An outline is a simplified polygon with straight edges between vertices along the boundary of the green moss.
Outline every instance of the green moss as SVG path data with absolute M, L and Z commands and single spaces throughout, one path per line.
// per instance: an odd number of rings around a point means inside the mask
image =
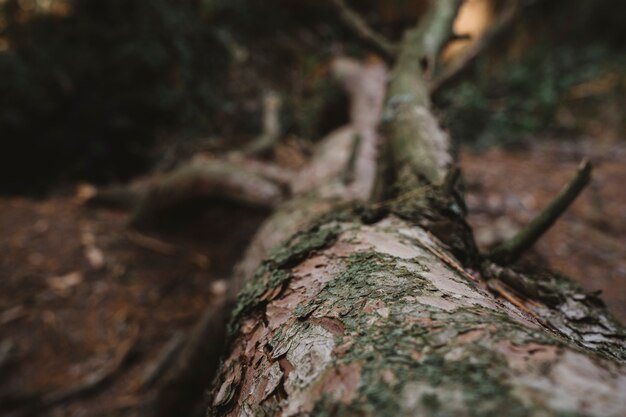
M 439 398 L 436 394 L 423 394 L 421 400 L 422 403 L 425 407 L 433 412 L 435 412 L 440 408 L 441 404 Z
M 339 227 L 332 226 L 316 226 L 311 230 L 300 232 L 291 237 L 285 245 L 282 245 L 270 252 L 268 260 L 278 268 L 287 268 L 296 265 L 307 257 L 312 251 L 324 248 L 334 242 L 339 232 Z
M 507 381 L 511 372 L 508 361 L 496 348 L 503 341 L 517 345 L 532 343 L 561 346 L 564 342 L 546 332 L 525 327 L 508 315 L 480 305 L 461 307 L 450 311 L 414 301 L 420 296 L 441 297 L 441 291 L 424 275 L 428 270 L 427 265 L 375 252 L 354 253 L 345 259 L 345 269 L 325 285 L 310 302 L 298 306 L 294 313 L 300 320 L 277 331 L 270 343 L 272 347 L 286 349 L 293 337 L 313 325 L 307 318 L 324 316 L 329 312 L 342 323 L 345 332 L 335 340 L 336 346 L 345 346 L 334 356 L 330 369 L 345 364 L 360 364 L 360 380 L 355 398 L 347 405 L 331 394 L 325 395 L 318 401 L 312 415 L 323 416 L 395 417 L 413 415 L 450 416 L 460 412 L 470 416 L 506 416 L 521 417 L 536 414 L 538 405 L 529 410 L 515 395 Z M 244 311 L 251 311 L 258 303 L 258 297 L 269 289 L 282 285 L 290 278 L 287 269 L 316 251 L 334 242 L 341 228 L 332 219 L 328 224 L 318 225 L 296 236 L 272 254 L 259 270 L 243 299 Z M 463 344 L 455 343 L 456 337 L 477 329 L 485 330 L 479 341 Z M 545 415 L 560 415 L 546 409 Z M 352 216 L 348 210 L 341 215 Z
M 359 253 L 349 257 L 346 270 L 326 285 L 313 302 L 298 308 L 298 315 L 302 320 L 319 309 L 341 312 L 341 320 L 345 328 L 344 336 L 337 341 L 337 345 L 350 341 L 351 345 L 347 352 L 336 359 L 336 364 L 357 362 L 362 365 L 358 395 L 351 404 L 337 403 L 327 396 L 322 398 L 313 412 L 314 416 L 346 415 L 391 417 L 407 415 L 407 410 L 402 408 L 403 389 L 411 384 L 433 390 L 423 392 L 418 410 L 432 416 L 448 416 L 450 412 L 445 395 L 449 395 L 461 402 L 457 405 L 472 416 L 498 416 L 505 415 L 519 417 L 530 415 L 530 411 L 513 396 L 509 387 L 504 381 L 509 368 L 506 360 L 491 348 L 475 344 L 464 346 L 463 358 L 453 361 L 447 360 L 444 355 L 456 346 L 446 342 L 457 335 L 493 324 L 497 330 L 490 332 L 491 346 L 504 339 L 517 344 L 532 342 L 548 344 L 561 343 L 551 336 L 522 327 L 508 316 L 477 306 L 448 312 L 424 305 L 409 314 L 401 309 L 411 307 L 411 302 L 406 299 L 407 294 L 414 295 L 436 293 L 437 289 L 417 272 L 410 272 L 398 258 L 374 253 Z M 376 310 L 366 314 L 363 310 L 367 302 L 382 301 L 390 316 L 383 320 Z M 415 319 L 421 317 L 441 324 L 428 326 Z M 384 372 L 392 372 L 396 381 L 384 382 Z M 421 361 L 415 360 L 415 354 L 424 355 Z
M 252 310 L 257 306 L 265 303 L 259 299 L 265 292 L 277 288 L 290 279 L 289 269 L 308 257 L 310 253 L 328 246 L 335 242 L 340 230 L 335 223 L 331 224 L 316 225 L 309 229 L 298 233 L 271 252 L 267 259 L 257 269 L 253 278 L 245 286 L 239 295 L 237 305 L 234 310 L 230 328 L 231 334 L 236 331 L 241 315 Z

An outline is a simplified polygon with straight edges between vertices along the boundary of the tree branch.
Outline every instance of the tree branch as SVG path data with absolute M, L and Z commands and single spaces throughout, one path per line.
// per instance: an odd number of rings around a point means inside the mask
M 430 91 L 431 95 L 435 95 L 455 82 L 474 65 L 478 57 L 484 53 L 487 49 L 509 29 L 518 17 L 523 9 L 535 2 L 522 2 L 519 0 L 511 0 L 506 2 L 506 6 L 489 30 L 484 34 L 472 45 L 468 51 L 462 54 L 443 69 L 442 73 L 437 76 L 430 85 Z
M 348 6 L 344 0 L 330 0 L 337 10 L 342 21 L 359 37 L 367 41 L 379 51 L 384 54 L 386 58 L 394 58 L 398 48 L 390 41 L 383 36 L 372 29 L 362 17 Z
M 567 209 L 574 201 L 589 182 L 591 177 L 592 166 L 589 161 L 584 160 L 580 165 L 575 176 L 538 216 L 514 237 L 494 249 L 489 256 L 491 260 L 498 264 L 503 265 L 513 263 L 541 237 Z
M 436 58 L 449 39 L 453 23 L 460 5 L 461 0 L 438 0 L 432 7 L 417 27 L 406 32 L 401 47 L 401 51 L 392 74 L 384 115 L 390 143 L 391 151 L 396 173 L 399 192 L 405 192 L 425 184 L 441 184 L 446 176 L 453 159 L 450 152 L 450 141 L 448 136 L 440 127 L 430 109 L 430 97 L 425 74 L 434 64 Z

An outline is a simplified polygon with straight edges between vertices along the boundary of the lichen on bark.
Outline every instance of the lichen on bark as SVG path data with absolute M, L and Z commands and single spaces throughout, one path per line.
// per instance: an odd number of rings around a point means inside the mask
M 236 326 L 239 316 L 252 309 L 258 304 L 266 300 L 265 293 L 268 297 L 272 291 L 279 291 L 281 286 L 290 278 L 289 267 L 302 261 L 314 251 L 325 247 L 332 243 L 339 233 L 339 228 L 335 223 L 328 224 L 315 224 L 307 230 L 297 233 L 286 242 L 273 250 L 256 271 L 252 280 L 248 281 L 239 295 L 237 303 L 233 313 L 232 326 Z
M 245 410 L 264 410 L 264 415 L 281 416 L 310 415 L 407 416 L 465 415 L 470 416 L 549 416 L 566 415 L 619 416 L 626 408 L 620 389 L 626 387 L 626 372 L 614 363 L 588 352 L 545 328 L 538 319 L 501 300 L 445 263 L 436 254 L 447 249 L 433 238 L 417 240 L 413 238 L 427 232 L 417 226 L 392 215 L 369 226 L 355 219 L 349 222 L 334 221 L 311 232 L 314 236 L 327 228 L 337 231 L 332 240 L 314 238 L 310 241 L 323 242 L 287 268 L 279 293 L 274 291 L 275 285 L 261 275 L 256 276 L 265 301 L 238 315 L 242 325 L 234 336 L 233 349 L 226 361 L 218 392 L 232 393 L 214 397 L 214 415 L 248 415 Z M 598 379 L 598 384 L 579 384 L 584 372 Z M 598 400 L 590 403 L 583 402 L 584 397 Z M 436 245 L 436 251 L 429 250 L 425 245 Z

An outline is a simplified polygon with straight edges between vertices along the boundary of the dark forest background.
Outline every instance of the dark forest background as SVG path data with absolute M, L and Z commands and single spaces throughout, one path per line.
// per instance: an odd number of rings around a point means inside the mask
M 350 37 L 326 2 L 239 0 L 233 1 L 113 0 L 3 0 L 0 18 L 0 192 L 40 195 L 79 179 L 99 183 L 121 182 L 160 165 L 169 166 L 178 156 L 173 153 L 196 146 L 217 146 L 216 138 L 223 138 L 235 146 L 259 131 L 259 102 L 264 89 L 279 90 L 288 104 L 282 114 L 284 131 L 313 141 L 343 118 L 330 87 L 316 73 L 332 55 L 343 52 L 365 55 L 367 49 Z M 458 84 L 438 101 L 457 140 L 479 146 L 515 141 L 552 124 L 554 113 L 568 88 L 605 70 L 608 66 L 625 67 L 624 51 L 626 4 L 617 0 L 586 1 L 540 1 L 509 38 L 521 39 L 516 46 L 506 43 L 482 61 L 470 82 Z M 376 1 L 360 2 L 359 8 L 378 30 L 389 35 L 400 33 L 403 25 L 412 23 L 405 0 L 396 0 L 382 6 Z M 418 14 L 420 1 L 408 9 Z M 494 9 L 504 2 L 494 1 Z

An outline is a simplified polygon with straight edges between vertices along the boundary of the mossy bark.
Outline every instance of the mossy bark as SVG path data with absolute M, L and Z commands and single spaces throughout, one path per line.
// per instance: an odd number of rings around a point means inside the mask
M 585 293 L 568 279 L 548 272 L 532 273 L 496 266 L 478 256 L 464 213 L 448 137 L 430 112 L 426 73 L 448 36 L 459 0 L 438 0 L 421 25 L 407 34 L 390 81 L 384 115 L 394 173 L 389 201 L 369 203 L 375 178 L 371 174 L 377 158 L 358 156 L 354 177 L 362 183 L 346 185 L 342 169 L 353 160 L 345 149 L 339 165 L 324 149 L 303 177 L 314 181 L 278 210 L 257 235 L 239 268 L 239 282 L 244 283 L 231 324 L 228 351 L 210 396 L 209 416 L 617 416 L 626 415 L 626 332 L 609 315 L 594 295 Z M 363 125 L 356 123 L 327 144 L 350 150 L 356 134 L 367 143 L 374 143 L 376 116 Z M 328 172 L 329 178 L 315 178 L 318 172 Z
M 485 277 L 465 271 L 444 244 L 423 228 L 392 213 L 370 225 L 360 212 L 344 211 L 300 233 L 272 253 L 242 292 L 233 322 L 231 345 L 212 399 L 210 415 L 231 416 L 247 415 L 436 416 L 452 415 L 483 416 L 555 416 L 559 415 L 620 416 L 626 414 L 625 334 L 592 294 L 586 294 L 567 279 L 554 275 L 533 276 L 520 273 L 530 289 L 535 284 L 535 295 L 526 312 L 483 286 Z M 500 269 L 495 269 L 490 279 L 502 284 Z

